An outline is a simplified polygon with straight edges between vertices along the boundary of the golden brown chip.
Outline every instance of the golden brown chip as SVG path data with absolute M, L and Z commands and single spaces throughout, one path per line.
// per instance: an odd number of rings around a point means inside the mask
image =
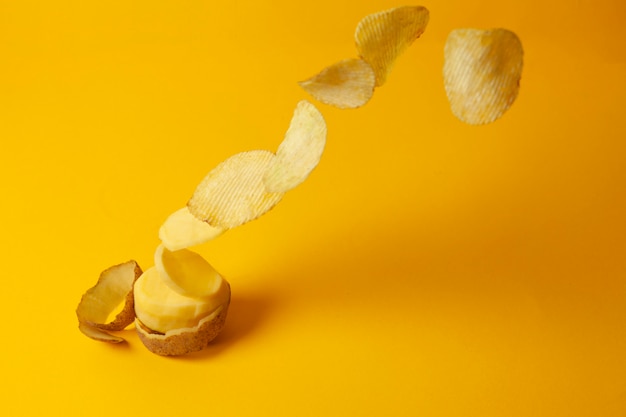
M 189 211 L 197 218 L 208 223 L 212 226 L 227 229 L 235 227 L 255 219 L 273 208 L 282 198 L 284 193 L 273 193 L 267 192 L 263 180 L 266 171 L 275 156 L 272 152 L 261 150 L 239 153 L 222 162 L 205 177 L 196 189 L 188 204 Z
M 347 59 L 330 66 L 323 70 L 318 74 L 298 84 L 320 102 L 340 108 L 357 108 L 367 103 L 371 98 L 373 94 L 376 81 L 376 77 L 374 71 L 370 65 L 361 59 Z
M 429 20 L 429 11 L 423 6 L 404 6 L 366 16 L 358 25 L 355 34 L 356 45 L 359 56 L 365 61 L 371 65 L 376 75 L 376 86 L 382 86 L 391 70 L 395 61 L 425 30 Z
M 473 29 L 456 29 L 449 34 L 444 50 L 444 64 L 443 73 L 446 92 L 453 114 L 463 122 L 476 125 L 490 123 L 502 116 L 513 103 L 518 95 L 523 63 L 523 49 L 519 38 L 511 31 L 504 29 L 483 30 Z
M 125 263 L 113 266 L 102 272 L 95 286 L 89 289 L 82 297 L 76 311 L 79 322 L 79 328 L 84 334 L 97 340 L 106 341 L 120 340 L 114 336 L 109 335 L 103 330 L 116 331 L 122 330 L 135 320 L 133 289 L 134 283 L 142 273 L 141 269 L 137 263 L 131 260 Z M 123 302 L 123 309 L 109 322 L 109 316 Z
M 215 310 L 215 312 L 201 320 L 196 327 L 172 330 L 169 331 L 164 334 L 153 331 L 147 327 L 137 318 L 135 322 L 138 335 L 143 344 L 152 352 L 159 355 L 168 356 L 174 356 L 187 354 L 205 349 L 214 338 L 217 337 L 224 327 L 228 309 L 228 304 L 227 304 Z
M 276 157 L 270 162 L 264 177 L 264 182 L 268 192 L 286 192 L 292 189 L 304 181 L 319 162 L 325 146 L 327 129 L 323 116 L 311 103 L 303 100 L 297 106 L 284 139 L 277 150 Z

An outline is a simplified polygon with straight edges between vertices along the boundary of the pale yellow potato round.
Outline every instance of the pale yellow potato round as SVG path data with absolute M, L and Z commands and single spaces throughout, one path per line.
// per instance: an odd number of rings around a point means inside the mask
M 322 115 L 316 107 L 307 101 L 303 100 L 298 103 L 295 110 L 289 127 L 276 153 L 276 157 L 271 160 L 266 170 L 263 181 L 268 192 L 279 193 L 284 193 L 294 188 L 305 180 L 319 163 L 325 146 L 327 131 L 326 124 Z
M 364 105 L 370 100 L 373 95 L 376 82 L 376 76 L 371 66 L 366 62 L 361 59 L 346 59 L 330 66 L 326 68 L 316 75 L 299 83 L 302 88 L 317 100 L 323 103 L 343 109 L 352 109 L 360 107 Z
M 456 29 L 449 34 L 444 49 L 444 65 L 443 72 L 445 89 L 452 112 L 457 118 L 468 124 L 479 125 L 493 122 L 502 116 L 510 107 L 518 96 L 523 65 L 523 48 L 520 40 L 513 32 L 503 29 L 482 30 L 478 29 Z
M 215 269 L 199 254 L 187 249 L 183 249 L 175 251 L 170 251 L 162 245 L 158 245 L 154 255 L 155 265 L 160 277 L 166 285 L 176 292 L 186 297 L 203 298 L 215 294 L 219 289 L 223 281 L 221 277 Z
M 191 214 L 187 207 L 183 207 L 170 215 L 162 225 L 159 230 L 159 237 L 165 247 L 171 251 L 174 251 L 198 245 L 209 241 L 219 236 L 225 232 L 225 229 L 212 226 L 205 222 L 200 220 Z
M 187 205 L 192 215 L 214 227 L 229 229 L 243 224 L 259 217 L 274 207 L 282 199 L 284 192 L 268 192 L 263 182 L 263 178 L 270 164 L 275 157 L 274 153 L 263 150 L 256 150 L 237 154 L 222 162 L 207 175 L 198 186 Z
M 376 86 L 383 86 L 396 60 L 414 41 L 420 37 L 425 30 L 429 20 L 429 12 L 424 6 L 403 6 L 368 15 L 360 21 L 356 28 L 355 37 L 357 52 L 362 59 L 371 65 L 376 75 Z
M 225 324 L 229 303 L 229 299 L 225 304 L 221 306 L 208 316 L 199 321 L 197 325 L 191 328 L 186 328 L 170 330 L 165 333 L 156 332 L 147 327 L 138 319 L 136 319 L 136 329 L 139 337 L 148 350 L 156 354 L 164 356 L 174 356 L 183 355 L 202 350 L 208 347 L 211 341 L 220 334 Z
M 189 297 L 184 296 L 171 289 L 161 278 L 156 267 L 151 267 L 143 273 L 141 277 L 136 281 L 134 292 L 136 317 L 149 328 L 160 333 L 165 333 L 171 330 L 195 327 L 201 319 L 209 315 L 222 305 L 226 304 L 230 297 L 230 288 L 226 280 L 220 277 L 220 283 L 213 294 L 201 298 Z
M 121 331 L 134 321 L 135 317 L 133 288 L 136 281 L 143 271 L 135 261 L 131 260 L 127 262 L 110 267 L 102 272 L 95 286 L 86 291 L 82 297 L 76 310 L 80 330 L 87 336 L 99 341 L 116 342 L 124 341 L 123 339 L 110 335 L 104 331 Z M 112 313 L 122 304 L 122 309 L 111 319 Z

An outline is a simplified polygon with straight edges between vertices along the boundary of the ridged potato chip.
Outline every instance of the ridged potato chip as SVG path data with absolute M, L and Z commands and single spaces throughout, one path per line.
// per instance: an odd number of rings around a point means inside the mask
M 273 208 L 282 199 L 284 192 L 268 192 L 262 179 L 275 156 L 272 152 L 261 150 L 239 153 L 222 162 L 205 177 L 196 189 L 187 205 L 192 215 L 214 227 L 229 229 L 255 219 Z
M 198 219 L 190 213 L 188 207 L 185 206 L 170 215 L 162 225 L 159 230 L 159 237 L 165 247 L 171 251 L 175 251 L 204 243 L 217 237 L 224 233 L 225 229 L 212 226 L 205 222 Z
M 263 180 L 268 192 L 277 193 L 284 193 L 294 188 L 306 179 L 319 162 L 325 146 L 327 130 L 323 115 L 310 103 L 304 100 L 299 102 L 295 110 L 289 127 L 282 142 L 279 146 L 274 159 L 269 163 Z
M 429 20 L 429 10 L 422 6 L 403 6 L 369 15 L 361 20 L 356 29 L 355 36 L 356 45 L 359 56 L 365 61 L 371 65 L 376 75 L 376 86 L 382 86 L 385 82 L 397 57 L 401 55 L 425 30 Z
M 512 32 L 505 29 L 482 30 L 476 29 L 456 29 L 449 34 L 444 49 L 444 62 L 443 75 L 446 92 L 453 114 L 463 122 L 475 125 L 490 123 L 502 116 L 510 107 L 518 96 L 523 65 L 523 49 L 520 39 Z
M 133 291 L 134 283 L 143 272 L 137 263 L 131 260 L 125 263 L 113 266 L 102 272 L 95 286 L 86 291 L 82 297 L 76 310 L 80 330 L 86 335 L 96 340 L 116 343 L 125 340 L 111 335 L 105 331 L 121 331 L 134 321 L 135 317 Z M 111 321 L 109 316 L 123 303 L 123 308 Z
M 344 109 L 347 108 L 357 108 L 367 103 L 372 97 L 376 83 L 376 76 L 371 66 L 366 62 L 361 59 L 346 59 L 326 68 L 316 75 L 299 83 L 301 87 L 317 100 L 323 103 Z

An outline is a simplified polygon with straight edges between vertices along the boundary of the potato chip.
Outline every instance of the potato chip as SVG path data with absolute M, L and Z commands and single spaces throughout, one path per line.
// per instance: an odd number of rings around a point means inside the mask
M 267 191 L 262 179 L 275 156 L 272 152 L 261 150 L 239 153 L 222 162 L 205 177 L 196 189 L 187 205 L 192 215 L 214 227 L 229 229 L 240 225 L 257 218 L 271 209 L 282 199 L 284 193 L 278 192 L 272 193 Z
M 270 163 L 264 177 L 264 182 L 268 192 L 285 192 L 292 189 L 304 181 L 319 162 L 325 146 L 327 129 L 323 116 L 316 107 L 307 101 L 303 100 L 299 102 L 295 110 L 289 127 L 282 142 L 278 148 L 276 156 Z
M 475 125 L 490 123 L 502 116 L 514 102 L 518 95 L 523 64 L 523 49 L 519 38 L 511 31 L 504 29 L 483 30 L 475 29 L 456 29 L 449 34 L 444 50 L 444 64 L 443 73 L 446 92 L 453 114 L 463 122 Z
M 80 301 L 76 311 L 79 322 L 79 328 L 84 334 L 97 340 L 106 341 L 124 341 L 103 331 L 117 331 L 122 330 L 132 323 L 135 317 L 133 291 L 134 283 L 142 273 L 141 269 L 137 263 L 131 260 L 125 263 L 113 266 L 102 272 L 95 286 L 86 291 Z M 110 321 L 109 315 L 123 303 L 123 309 Z
M 375 89 L 376 77 L 374 71 L 370 65 L 361 59 L 347 59 L 330 66 L 323 70 L 318 74 L 298 84 L 317 100 L 323 103 L 344 109 L 347 108 L 357 108 L 367 103 L 371 98 Z
M 391 70 L 395 61 L 425 30 L 429 20 L 429 11 L 423 6 L 404 6 L 369 15 L 359 22 L 355 34 L 356 45 L 359 56 L 365 61 L 371 65 L 376 75 L 376 86 L 382 86 Z
M 225 229 L 212 226 L 205 222 L 198 219 L 190 213 L 188 207 L 185 206 L 170 215 L 159 229 L 159 237 L 165 247 L 171 251 L 175 251 L 204 243 L 217 237 L 224 233 Z

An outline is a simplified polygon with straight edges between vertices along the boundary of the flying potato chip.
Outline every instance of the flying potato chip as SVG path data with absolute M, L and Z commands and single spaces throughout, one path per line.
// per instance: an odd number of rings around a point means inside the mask
M 229 229 L 240 225 L 257 218 L 271 209 L 282 199 L 284 192 L 268 193 L 262 179 L 275 156 L 272 152 L 261 150 L 239 153 L 222 162 L 205 177 L 196 189 L 187 205 L 192 215 L 214 227 Z
M 133 288 L 135 282 L 143 272 L 137 263 L 131 260 L 125 263 L 113 266 L 102 272 L 95 286 L 86 291 L 80 301 L 76 311 L 79 323 L 79 329 L 87 336 L 97 340 L 116 343 L 124 340 L 105 332 L 123 330 L 135 320 Z M 123 309 L 110 321 L 109 315 L 123 303 Z
M 320 102 L 340 108 L 357 108 L 367 103 L 371 98 L 373 94 L 376 82 L 376 77 L 374 71 L 370 65 L 361 59 L 347 59 L 330 66 L 323 70 L 318 74 L 298 84 Z
M 493 122 L 505 113 L 518 96 L 523 63 L 523 51 L 521 41 L 513 32 L 505 29 L 482 30 L 474 29 L 456 29 L 449 34 L 444 49 L 444 62 L 443 75 L 446 92 L 453 114 L 462 121 L 469 124 L 478 125 Z
M 360 21 L 356 29 L 355 36 L 357 50 L 360 57 L 371 65 L 376 75 L 376 86 L 382 86 L 385 82 L 388 75 L 391 71 L 396 58 L 402 54 L 425 30 L 429 20 L 429 11 L 423 6 L 404 6 L 369 15 Z
M 159 229 L 159 237 L 165 247 L 171 251 L 175 251 L 204 243 L 217 237 L 224 233 L 225 229 L 212 226 L 205 222 L 198 219 L 190 213 L 188 207 L 185 206 L 170 215 Z
M 311 103 L 304 100 L 299 102 L 295 110 L 289 127 L 282 142 L 279 146 L 275 157 L 270 163 L 264 177 L 264 182 L 268 192 L 283 193 L 292 189 L 304 181 L 319 162 L 325 146 L 327 129 L 323 116 Z

